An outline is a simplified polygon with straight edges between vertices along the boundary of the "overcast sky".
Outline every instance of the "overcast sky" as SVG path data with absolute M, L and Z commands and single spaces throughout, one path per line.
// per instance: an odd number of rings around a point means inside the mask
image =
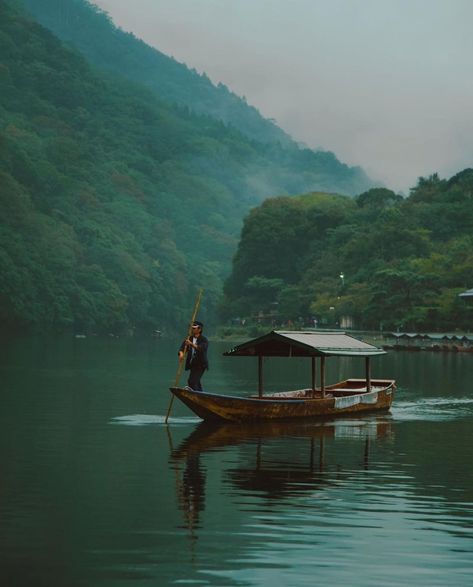
M 222 82 L 238 95 L 243 96 L 267 118 L 272 118 L 295 139 L 309 146 L 333 151 L 339 159 L 351 165 L 361 165 L 373 179 L 382 180 L 388 187 L 406 192 L 420 177 L 436 172 L 445 178 L 473 164 L 473 0 L 92 0 L 108 12 L 117 25 L 141 38 L 151 45 L 200 72 L 205 72 L 214 83 Z

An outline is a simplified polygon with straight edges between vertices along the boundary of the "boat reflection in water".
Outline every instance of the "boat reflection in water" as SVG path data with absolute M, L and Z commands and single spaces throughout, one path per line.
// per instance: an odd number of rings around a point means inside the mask
M 231 451 L 231 459 L 223 459 L 222 481 L 241 492 L 250 492 L 270 501 L 287 499 L 305 492 L 318 492 L 337 483 L 337 478 L 345 478 L 369 467 L 370 446 L 373 441 L 392 438 L 393 433 L 389 416 L 367 416 L 363 418 L 349 418 L 327 422 L 262 422 L 250 425 L 214 424 L 203 422 L 176 448 L 171 448 L 170 461 L 176 472 L 177 493 L 180 509 L 184 512 L 185 524 L 194 539 L 200 524 L 200 515 L 205 507 L 206 470 L 201 458 L 206 454 L 222 451 Z M 242 463 L 235 466 L 235 461 Z

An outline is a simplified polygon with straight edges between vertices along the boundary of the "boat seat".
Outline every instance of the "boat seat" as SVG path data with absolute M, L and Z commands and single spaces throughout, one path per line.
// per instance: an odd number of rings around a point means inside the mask
M 355 394 L 362 393 L 366 393 L 367 391 L 366 385 L 365 387 L 355 388 L 336 388 L 332 390 L 335 394 L 336 392 L 349 393 Z M 371 388 L 371 392 L 381 391 L 385 387 L 381 386 L 373 386 L 372 384 Z

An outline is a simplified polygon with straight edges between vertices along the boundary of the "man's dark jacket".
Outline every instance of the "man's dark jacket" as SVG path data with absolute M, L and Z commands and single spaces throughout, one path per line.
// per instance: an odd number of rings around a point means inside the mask
M 189 347 L 187 352 L 186 359 L 185 370 L 188 370 L 192 368 L 196 368 L 205 370 L 209 368 L 208 361 L 207 353 L 208 345 L 208 340 L 205 336 L 201 335 L 196 339 L 197 348 L 194 353 L 192 351 L 194 350 L 193 347 Z M 185 347 L 185 340 L 180 347 L 180 351 L 184 351 Z M 193 338 L 191 335 L 190 339 L 192 342 Z

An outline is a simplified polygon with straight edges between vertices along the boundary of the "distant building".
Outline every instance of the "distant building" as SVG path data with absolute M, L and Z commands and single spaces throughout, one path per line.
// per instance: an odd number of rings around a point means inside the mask
M 459 298 L 460 297 L 466 301 L 471 302 L 473 301 L 473 289 L 471 289 L 459 294 Z
M 471 305 L 473 305 L 473 289 L 469 289 L 469 290 L 459 294 L 459 296 L 464 302 L 470 306 Z

